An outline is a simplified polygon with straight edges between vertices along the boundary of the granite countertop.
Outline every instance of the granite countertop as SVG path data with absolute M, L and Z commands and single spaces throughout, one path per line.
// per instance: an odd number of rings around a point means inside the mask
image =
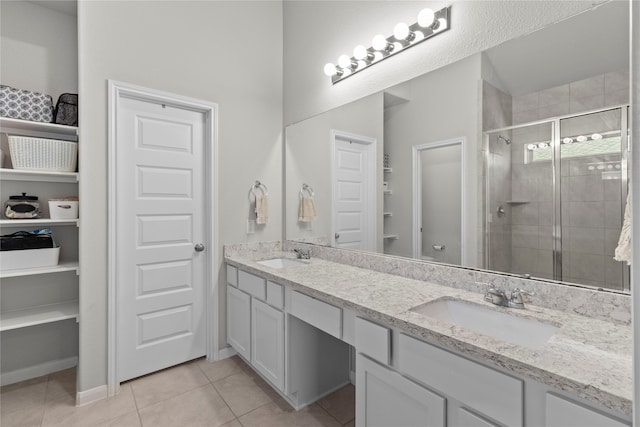
M 632 327 L 530 305 L 524 310 L 499 307 L 484 301 L 483 295 L 477 293 L 360 268 L 315 258 L 299 265 L 280 269 L 270 268 L 257 263 L 260 259 L 291 258 L 293 254 L 282 252 L 224 256 L 227 263 L 340 307 L 352 310 L 358 314 L 396 328 L 409 334 L 478 360 L 490 366 L 497 366 L 520 376 L 526 377 L 628 415 L 632 412 Z M 495 310 L 506 311 L 515 316 L 530 317 L 560 327 L 542 348 L 534 349 L 502 341 L 416 313 L 409 310 L 443 297 L 462 299 Z

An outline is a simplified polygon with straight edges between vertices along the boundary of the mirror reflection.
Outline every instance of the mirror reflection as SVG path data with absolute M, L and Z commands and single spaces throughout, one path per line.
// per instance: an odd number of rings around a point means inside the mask
M 513 40 L 388 89 L 295 124 L 286 128 L 286 235 L 289 239 L 446 263 L 622 291 L 629 290 L 629 270 L 625 263 L 613 259 L 622 224 L 627 192 L 629 167 L 627 160 L 629 83 L 628 6 L 625 2 L 611 2 L 526 36 Z M 605 25 L 606 32 L 592 31 Z

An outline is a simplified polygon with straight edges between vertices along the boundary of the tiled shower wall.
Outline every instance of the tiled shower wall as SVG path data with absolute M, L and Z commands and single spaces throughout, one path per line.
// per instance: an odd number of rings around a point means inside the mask
M 565 160 L 561 163 L 562 179 L 563 272 L 564 280 L 617 289 L 621 289 L 623 265 L 613 260 L 613 254 L 617 241 L 621 224 L 622 210 L 620 180 L 603 180 L 601 171 L 588 171 L 587 164 L 592 163 L 620 160 L 618 156 L 594 156 Z M 552 278 L 552 187 L 550 162 L 524 164 L 524 146 L 529 143 L 549 140 L 551 128 L 548 124 L 513 130 L 511 149 L 511 180 L 512 184 L 511 225 L 511 272 Z M 537 92 L 513 97 L 513 125 L 542 119 L 628 103 L 628 72 L 620 70 Z M 569 134 L 590 133 L 606 129 L 583 120 L 574 119 Z M 609 126 L 608 120 L 604 120 L 603 125 Z

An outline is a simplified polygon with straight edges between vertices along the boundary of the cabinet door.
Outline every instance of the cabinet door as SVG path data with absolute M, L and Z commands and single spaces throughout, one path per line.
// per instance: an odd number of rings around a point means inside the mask
M 546 427 L 626 427 L 630 425 L 617 420 L 577 403 L 572 402 L 554 394 L 547 393 L 546 398 Z
M 357 382 L 356 393 L 356 426 L 361 427 L 371 427 L 378 426 L 382 427 L 395 426 L 411 427 L 418 426 L 436 427 L 445 425 L 445 399 L 426 389 L 395 372 L 359 354 L 356 361 Z
M 251 313 L 250 309 L 251 305 L 251 296 L 233 287 L 227 287 L 227 339 L 229 344 L 243 357 L 247 360 L 250 360 L 250 332 L 251 324 L 250 319 Z
M 284 390 L 284 316 L 282 312 L 254 298 L 252 302 L 251 317 L 252 328 L 251 353 L 251 364 L 276 387 L 281 390 Z

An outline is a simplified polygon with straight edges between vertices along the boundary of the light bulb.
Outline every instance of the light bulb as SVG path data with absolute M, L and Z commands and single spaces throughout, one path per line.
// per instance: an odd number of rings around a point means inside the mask
M 544 142 L 540 142 L 539 144 L 538 142 L 538 148 L 547 148 L 549 146 L 548 143 Z
M 337 70 L 335 65 L 332 63 L 327 63 L 324 67 L 324 71 L 325 75 L 331 77 L 337 74 Z
M 381 51 L 387 48 L 388 43 L 387 42 L 386 38 L 382 35 L 378 34 L 372 40 L 372 47 L 376 50 Z
M 409 28 L 407 24 L 403 22 L 399 22 L 394 28 L 393 33 L 394 37 L 398 40 L 405 40 L 409 37 L 410 33 L 410 32 Z
M 565 144 L 571 144 L 573 141 L 573 139 L 569 137 L 566 137 L 561 141 Z
M 528 150 L 532 150 L 531 151 L 536 149 L 538 147 L 534 144 L 528 144 L 527 147 Z
M 362 45 L 357 45 L 354 49 L 353 51 L 353 55 L 356 60 L 363 60 L 367 58 L 368 54 L 368 52 L 366 48 Z
M 344 54 L 338 58 L 338 65 L 342 68 L 344 69 L 351 68 L 352 64 L 351 58 L 348 55 Z
M 581 135 L 577 137 L 576 136 L 576 140 L 579 142 L 583 142 L 587 141 L 588 138 L 585 136 Z
M 447 23 L 446 19 L 442 18 L 439 18 L 438 21 L 438 25 L 434 30 L 436 29 L 443 30 L 447 28 Z
M 421 10 L 418 15 L 418 23 L 421 27 L 425 28 L 429 27 L 433 24 L 435 19 L 435 15 L 433 11 L 428 8 L 424 8 L 426 9 Z
M 591 135 L 591 139 L 594 140 L 598 140 L 603 138 L 603 136 L 602 135 L 598 133 L 595 133 Z

